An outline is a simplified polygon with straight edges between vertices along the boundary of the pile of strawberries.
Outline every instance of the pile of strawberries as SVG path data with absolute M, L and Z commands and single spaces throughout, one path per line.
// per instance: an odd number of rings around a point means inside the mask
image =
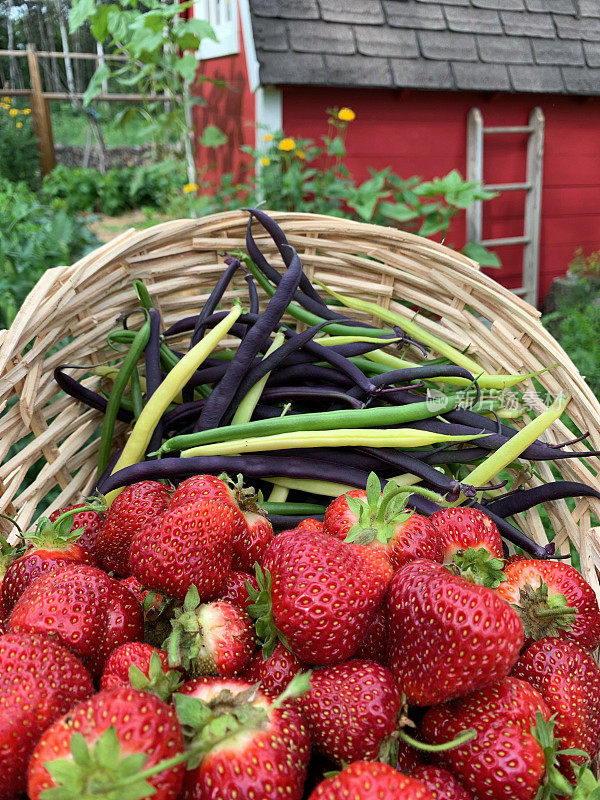
M 124 489 L 107 511 L 84 504 L 43 517 L 17 548 L 2 547 L 0 671 L 0 798 L 40 800 L 302 800 L 530 800 L 556 797 L 597 798 L 600 790 L 589 767 L 600 747 L 600 669 L 591 654 L 600 642 L 600 612 L 595 594 L 577 570 L 563 561 L 542 561 L 504 555 L 497 528 L 481 511 L 448 507 L 427 519 L 405 509 L 406 494 L 389 482 L 383 493 L 374 474 L 365 490 L 342 495 L 331 503 L 322 523 L 311 519 L 277 535 L 243 488 L 209 475 L 198 475 L 170 490 L 160 482 L 144 481 Z

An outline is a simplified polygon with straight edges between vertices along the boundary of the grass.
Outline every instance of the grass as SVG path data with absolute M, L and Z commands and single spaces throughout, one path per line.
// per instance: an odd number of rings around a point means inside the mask
M 73 109 L 69 103 L 52 101 L 50 105 L 54 142 L 58 144 L 76 146 L 84 146 L 89 128 L 88 118 L 85 111 L 78 109 Z M 150 141 L 149 137 L 141 124 L 137 125 L 133 121 L 123 128 L 114 121 L 115 114 L 121 109 L 121 104 L 113 103 L 99 103 L 94 110 L 100 115 L 100 123 L 106 146 L 110 147 L 121 146 L 136 146 Z M 96 139 L 92 138 L 93 145 Z

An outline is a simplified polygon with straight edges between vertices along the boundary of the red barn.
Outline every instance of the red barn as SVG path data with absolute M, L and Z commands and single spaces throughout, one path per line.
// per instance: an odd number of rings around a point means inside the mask
M 229 135 L 229 146 L 213 151 L 212 163 L 200 165 L 226 173 L 240 169 L 239 145 L 259 143 L 265 129 L 318 139 L 323 132 L 326 108 L 348 106 L 357 113 L 347 137 L 348 165 L 357 180 L 368 176 L 368 167 L 389 167 L 404 178 L 416 174 L 428 180 L 455 168 L 494 187 L 506 185 L 497 198 L 473 209 L 453 227 L 451 240 L 459 247 L 468 239 L 481 241 L 496 251 L 504 265 L 492 275 L 536 304 L 544 297 L 554 277 L 563 275 L 578 246 L 587 253 L 600 247 L 600 0 L 199 0 L 194 13 L 212 21 L 220 41 L 201 49 L 201 72 L 227 82 L 227 88 L 202 89 L 209 105 L 196 108 L 199 129 L 215 123 Z

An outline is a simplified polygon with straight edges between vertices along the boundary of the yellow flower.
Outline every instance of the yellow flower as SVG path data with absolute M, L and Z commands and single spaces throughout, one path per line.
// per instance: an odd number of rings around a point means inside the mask
M 263 166 L 268 166 L 271 162 L 270 158 L 265 156 L 260 159 L 260 164 Z
M 305 159 L 305 153 L 301 150 L 297 150 L 295 156 L 300 159 Z
M 278 146 L 279 150 L 287 152 L 294 150 L 296 146 L 294 139 L 290 138 L 285 138 L 280 141 Z
M 262 136 L 262 141 L 265 142 L 269 142 L 273 140 L 273 134 L 269 133 L 266 134 Z
M 31 112 L 32 111 L 28 108 L 26 108 L 21 112 L 25 115 L 29 115 Z
M 354 120 L 356 116 L 355 112 L 351 109 L 347 107 L 344 107 L 339 110 L 338 114 L 338 118 L 343 121 L 347 121 L 349 122 Z
M 9 112 L 9 115 L 12 116 L 17 116 L 18 114 L 19 113 L 17 109 L 13 108 L 11 108 Z
M 18 121 L 16 124 L 17 129 L 18 128 L 21 128 L 23 124 L 22 122 Z
M 1 98 L 2 103 L 5 103 L 9 105 L 11 104 L 11 98 L 7 96 L 5 96 Z
M 5 103 L 1 103 L 0 106 L 1 107 L 6 110 L 10 108 L 10 105 Z
M 187 183 L 183 188 L 183 192 L 186 194 L 193 193 L 191 192 L 196 192 L 199 188 L 197 184 L 193 183 Z

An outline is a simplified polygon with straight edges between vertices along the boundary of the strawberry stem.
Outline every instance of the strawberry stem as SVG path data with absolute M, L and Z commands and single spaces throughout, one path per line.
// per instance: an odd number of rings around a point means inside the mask
M 456 738 L 445 743 L 435 744 L 428 744 L 415 739 L 402 730 L 398 732 L 399 737 L 408 744 L 419 750 L 426 752 L 434 752 L 432 753 L 443 752 L 458 747 L 476 738 L 477 734 L 474 729 L 468 729 L 460 733 Z

